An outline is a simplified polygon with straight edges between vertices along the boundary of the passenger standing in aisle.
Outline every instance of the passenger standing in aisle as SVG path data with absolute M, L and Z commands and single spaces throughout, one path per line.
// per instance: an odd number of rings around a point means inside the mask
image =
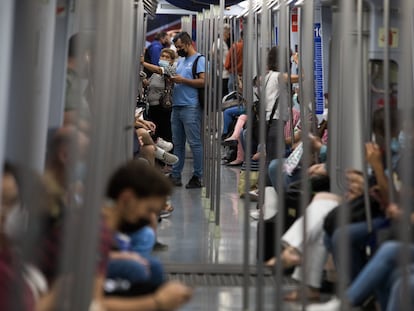
M 156 34 L 154 40 L 147 48 L 145 52 L 145 61 L 151 64 L 159 66 L 158 65 L 158 63 L 161 55 L 161 51 L 169 44 L 169 38 L 168 34 L 164 31 L 160 31 L 162 32 Z M 146 73 L 149 78 L 152 74 L 153 73 L 149 70 L 144 70 Z
M 170 79 L 175 83 L 173 94 L 173 108 L 171 121 L 174 147 L 174 154 L 179 157 L 179 162 L 173 166 L 172 174 L 169 176 L 175 186 L 182 186 L 181 176 L 185 161 L 185 146 L 187 139 L 193 154 L 193 175 L 185 188 L 202 188 L 202 183 L 201 181 L 203 173 L 203 148 L 201 140 L 201 131 L 202 111 L 200 104 L 198 93 L 198 89 L 204 87 L 205 71 L 205 58 L 195 51 L 191 37 L 187 32 L 180 32 L 174 39 L 174 43 L 178 54 L 181 58 L 178 63 L 177 70 L 177 74 Z M 193 65 L 197 60 L 197 64 L 194 77 L 193 75 Z
M 243 31 L 241 31 L 240 36 L 240 40 L 232 45 L 227 55 L 224 67 L 230 72 L 228 84 L 228 91 L 230 92 L 238 90 L 238 85 L 239 77 L 241 77 L 243 73 Z
M 222 93 L 223 97 L 229 93 L 229 87 L 228 89 L 229 82 L 230 72 L 224 67 L 226 62 L 227 56 L 229 52 L 230 41 L 230 28 L 229 24 L 224 24 L 223 29 L 223 39 L 218 39 L 214 44 L 213 42 L 212 52 L 217 59 L 217 66 L 221 65 L 220 64 L 220 60 L 223 63 L 222 82 L 223 87 L 222 88 L 223 92 Z M 221 44 L 223 41 L 222 58 L 219 58 L 220 54 Z M 217 77 L 221 73 L 219 72 L 219 66 L 217 69 Z M 218 102 L 221 103 L 221 97 Z M 219 79 L 220 81 L 220 76 Z

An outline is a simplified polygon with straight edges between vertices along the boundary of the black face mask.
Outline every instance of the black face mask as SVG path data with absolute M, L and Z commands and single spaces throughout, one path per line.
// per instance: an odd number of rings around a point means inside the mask
M 133 233 L 150 224 L 150 221 L 146 219 L 142 219 L 137 222 L 138 223 L 133 223 L 123 220 L 121 222 L 118 229 L 119 232 L 129 234 Z
M 181 49 L 177 51 L 177 54 L 181 57 L 186 57 L 188 56 L 188 52 L 182 49 Z

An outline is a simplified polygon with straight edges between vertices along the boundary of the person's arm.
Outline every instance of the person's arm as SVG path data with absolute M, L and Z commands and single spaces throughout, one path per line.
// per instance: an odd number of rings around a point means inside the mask
M 378 189 L 382 199 L 384 200 L 384 204 L 388 204 L 389 200 L 388 193 L 388 183 L 381 158 L 381 152 L 379 146 L 373 143 L 366 143 L 366 157 L 368 162 L 371 166 L 374 172 L 377 182 Z
M 177 282 L 167 282 L 153 294 L 144 296 L 131 298 L 109 297 L 103 297 L 102 292 L 102 288 L 104 277 L 99 277 L 96 282 L 98 291 L 95 294 L 95 300 L 104 307 L 104 311 L 136 311 L 140 310 L 151 311 L 176 310 L 190 299 L 192 295 L 191 289 Z
M 291 74 L 290 79 L 291 79 L 291 83 L 298 83 L 299 81 L 299 75 L 293 74 Z M 294 61 L 297 66 L 298 64 L 298 55 L 296 52 L 293 56 L 293 61 Z M 288 82 L 288 75 L 286 72 L 283 76 L 285 81 Z M 302 71 L 302 75 L 303 77 L 303 73 Z
M 154 73 L 161 74 L 163 74 L 164 73 L 162 68 L 158 66 L 148 63 L 144 61 L 144 57 L 142 55 L 141 57 L 141 63 L 144 67 L 146 69 Z
M 205 73 L 199 73 L 197 79 L 188 79 L 183 77 L 179 75 L 174 75 L 176 76 L 171 77 L 171 79 L 174 83 L 181 84 L 185 84 L 190 86 L 194 88 L 204 88 L 205 82 Z
M 295 131 L 294 135 L 294 139 L 293 144 L 298 142 L 299 140 L 300 142 L 301 136 L 301 131 L 299 130 L 297 131 Z M 285 140 L 285 144 L 290 145 L 292 144 L 291 140 L 291 136 L 289 134 L 289 137 L 286 137 Z

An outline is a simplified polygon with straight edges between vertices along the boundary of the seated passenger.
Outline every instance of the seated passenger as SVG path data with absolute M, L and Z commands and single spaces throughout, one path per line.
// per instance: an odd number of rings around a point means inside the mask
M 24 265 L 19 256 L 17 251 L 21 251 L 21 245 L 17 244 L 22 237 L 20 233 L 24 232 L 23 219 L 24 210 L 20 203 L 21 201 L 19 187 L 17 180 L 17 174 L 14 168 L 8 164 L 4 165 L 2 178 L 0 220 L 0 310 L 9 310 L 17 308 L 23 311 L 35 310 L 36 300 L 47 291 L 48 287 L 47 282 L 43 275 L 37 268 L 33 267 L 35 275 L 39 275 L 39 282 L 31 284 L 27 281 L 23 281 L 23 278 L 30 276 L 28 267 L 16 269 Z
M 307 275 L 303 276 L 301 268 L 297 267 L 293 275 L 294 279 L 301 280 L 305 277 L 305 282 L 308 286 L 308 294 L 309 298 L 318 298 L 322 280 L 322 272 L 328 253 L 324 243 L 324 233 L 323 228 L 325 217 L 340 204 L 343 199 L 333 194 L 325 193 L 321 193 L 316 195 L 311 203 L 306 210 L 306 218 L 303 216 L 292 225 L 282 238 L 282 242 L 285 246 L 285 250 L 281 256 L 288 266 L 297 265 L 303 249 L 306 247 L 307 251 L 306 271 Z M 387 193 L 388 186 L 384 171 L 380 150 L 378 146 L 368 143 L 366 146 L 367 160 L 373 169 L 381 194 Z M 360 187 L 355 188 L 354 180 L 361 174 L 352 172 L 348 172 L 347 176 L 348 188 L 348 192 L 345 198 L 346 202 L 352 202 L 357 199 L 363 194 Z M 384 120 L 383 109 L 375 113 L 373 123 L 373 127 L 379 142 L 383 134 L 383 123 L 378 120 Z M 289 300 L 295 300 L 299 299 L 298 292 L 294 292 L 286 297 Z M 394 137 L 397 127 L 396 118 L 393 118 L 392 124 Z M 307 222 L 306 227 L 306 240 L 304 240 L 303 227 L 303 222 L 305 218 Z M 267 264 L 275 265 L 275 258 Z M 382 126 L 381 131 L 378 131 L 377 124 Z M 286 262 L 286 258 L 291 258 L 292 260 Z M 396 111 L 394 110 L 394 116 L 396 116 Z
M 110 200 L 103 210 L 103 215 L 111 230 L 118 231 L 123 227 L 134 226 L 138 223 L 149 221 L 153 213 L 158 214 L 164 205 L 166 197 L 171 191 L 171 185 L 167 178 L 154 168 L 139 161 L 132 161 L 119 168 L 111 177 L 107 189 L 107 196 Z M 138 310 L 154 311 L 159 310 L 175 310 L 183 304 L 188 301 L 191 296 L 191 290 L 177 282 L 166 282 L 153 293 L 145 295 L 141 297 L 133 297 L 125 298 L 113 296 L 105 297 L 102 294 L 95 296 L 95 303 L 103 305 L 107 311 Z M 96 281 L 97 289 L 102 288 L 105 280 L 105 275 L 100 274 Z M 134 253 L 126 252 L 126 257 L 137 255 Z M 138 290 L 143 290 L 144 288 L 138 286 Z
M 355 279 L 345 293 L 346 301 L 342 302 L 336 298 L 324 304 L 308 306 L 307 310 L 318 311 L 330 311 L 341 310 L 341 305 L 346 305 L 350 307 L 356 307 L 361 305 L 371 296 L 375 294 L 377 299 L 381 306 L 381 310 L 400 310 L 399 308 L 391 309 L 391 306 L 395 306 L 399 301 L 398 297 L 394 297 L 390 303 L 391 288 L 394 287 L 394 291 L 399 291 L 401 284 L 399 279 L 395 280 L 395 273 L 400 275 L 406 272 L 400 271 L 398 265 L 400 256 L 402 256 L 405 247 L 403 242 L 395 241 L 388 241 L 383 244 Z M 391 204 L 387 210 L 388 215 L 394 221 L 401 222 L 402 212 L 396 204 Z M 408 247 L 408 259 L 410 264 L 414 264 L 414 244 L 411 243 Z M 411 305 L 411 310 L 414 306 L 414 302 L 411 298 L 407 300 Z M 411 215 L 411 224 L 414 225 L 414 212 Z M 413 283 L 410 288 L 409 291 L 414 291 Z

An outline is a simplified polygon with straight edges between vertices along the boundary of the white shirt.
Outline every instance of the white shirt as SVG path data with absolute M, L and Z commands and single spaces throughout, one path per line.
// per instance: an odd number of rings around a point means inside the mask
M 265 90 L 266 112 L 266 120 L 269 121 L 273 107 L 277 98 L 280 96 L 279 80 L 280 72 L 270 71 L 266 74 L 265 79 Z M 280 117 L 280 102 L 273 117 L 273 119 L 279 119 Z
M 223 79 L 227 79 L 231 76 L 230 75 L 229 71 L 224 68 L 225 60 L 226 62 L 227 55 L 229 51 L 227 44 L 224 44 L 223 47 L 223 57 L 222 61 L 223 65 L 223 72 L 222 77 Z M 212 50 L 213 55 L 217 55 L 218 58 L 220 51 L 220 38 L 219 40 L 218 38 L 216 43 L 213 43 Z M 219 75 L 219 69 L 217 69 L 217 75 Z M 216 49 L 216 44 L 217 46 L 217 52 Z

